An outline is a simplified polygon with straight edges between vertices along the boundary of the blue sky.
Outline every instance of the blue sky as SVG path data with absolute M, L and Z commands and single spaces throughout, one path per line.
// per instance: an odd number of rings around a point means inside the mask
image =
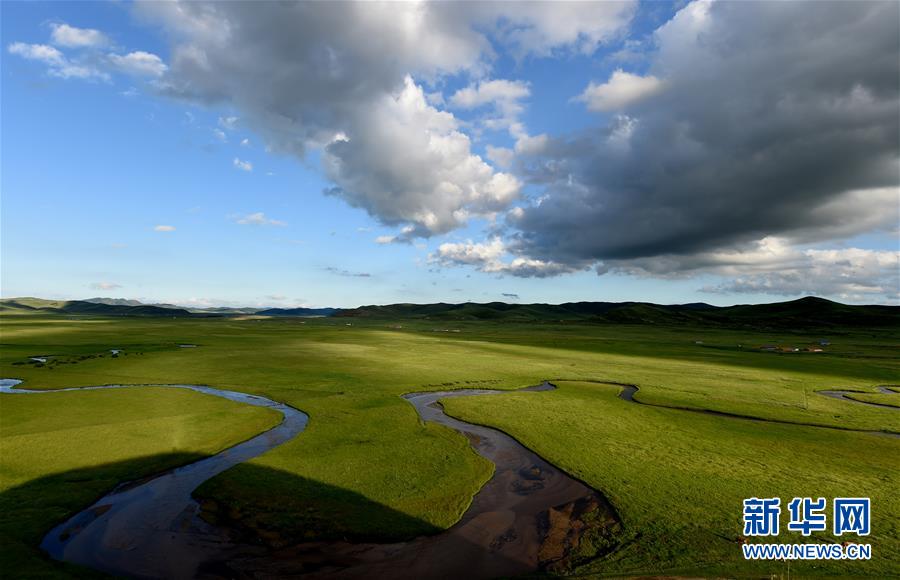
M 812 293 L 848 302 L 898 301 L 897 90 L 878 86 L 883 69 L 850 73 L 852 63 L 837 63 L 832 71 L 798 65 L 793 81 L 772 81 L 752 102 L 774 112 L 786 102 L 832 103 L 814 123 L 885 125 L 884 134 L 860 144 L 853 133 L 820 144 L 824 153 L 845 147 L 866 155 L 841 154 L 834 178 L 783 147 L 822 140 L 790 116 L 764 114 L 755 140 L 735 138 L 735 132 L 757 134 L 748 127 L 723 69 L 751 74 L 806 46 L 802 37 L 745 55 L 702 39 L 733 38 L 728 27 L 744 21 L 765 31 L 780 14 L 735 14 L 710 4 L 579 4 L 567 11 L 541 4 L 511 14 L 477 3 L 456 5 L 473 13 L 462 18 L 433 5 L 345 11 L 312 4 L 285 14 L 264 14 L 274 3 L 243 10 L 242 4 L 2 3 L 2 294 L 53 298 L 120 297 L 198 305 L 351 306 L 374 303 L 491 301 L 558 302 L 582 300 L 736 303 L 775 301 Z M 871 61 L 898 42 L 895 27 L 873 29 L 857 51 Z M 404 32 L 405 42 L 383 41 L 376 59 L 352 31 L 371 41 Z M 307 42 L 293 41 L 311 24 L 324 31 Z M 417 16 L 413 24 L 397 25 L 408 8 Z M 759 165 L 752 172 L 734 162 L 739 156 Z M 890 2 L 870 10 L 895 11 Z M 835 7 L 834 23 L 847 18 Z

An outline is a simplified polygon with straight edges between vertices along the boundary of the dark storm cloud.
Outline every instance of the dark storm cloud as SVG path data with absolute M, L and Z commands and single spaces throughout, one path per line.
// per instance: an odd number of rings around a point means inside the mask
M 592 56 L 600 43 L 623 39 L 635 5 L 602 2 L 544 3 L 445 3 L 305 2 L 139 2 L 138 12 L 160 24 L 172 38 L 171 62 L 156 84 L 163 93 L 198 103 L 229 107 L 275 151 L 290 153 L 306 161 L 313 150 L 332 186 L 326 191 L 400 231 L 382 241 L 403 241 L 443 234 L 519 204 L 486 230 L 484 240 L 442 244 L 429 260 L 442 266 L 461 265 L 499 276 L 550 277 L 591 268 L 640 276 L 683 277 L 707 273 L 743 280 L 724 291 L 758 288 L 793 291 L 804 270 L 815 271 L 820 288 L 834 288 L 840 271 L 805 253 L 804 246 L 897 226 L 898 204 L 900 4 L 893 2 L 696 2 L 686 5 L 675 17 L 639 42 L 625 40 L 624 50 L 640 50 L 640 59 L 612 55 L 608 63 L 625 68 L 593 82 L 569 104 L 596 113 L 596 127 L 567 135 L 516 135 L 513 147 L 487 147 L 487 159 L 501 164 L 502 172 L 478 155 L 468 134 L 473 130 L 422 89 L 434 90 L 450 77 L 483 88 L 496 58 L 553 57 L 575 53 Z M 850 255 L 854 283 L 845 292 L 874 292 L 896 277 L 896 255 L 874 252 Z M 784 277 L 771 273 L 773 247 L 778 261 L 792 257 Z M 538 99 L 543 82 L 528 89 Z
M 540 202 L 509 218 L 517 230 L 509 247 L 522 256 L 573 264 L 589 261 L 617 261 L 671 254 L 689 255 L 714 249 L 733 248 L 770 236 L 780 236 L 795 242 L 815 242 L 853 235 L 873 228 L 895 225 L 900 208 L 895 188 L 898 180 L 900 12 L 899 3 L 721 2 L 691 4 L 655 33 L 657 49 L 645 78 L 654 77 L 653 92 L 641 99 L 612 82 L 598 93 L 603 101 L 591 101 L 588 90 L 582 98 L 598 110 L 609 110 L 610 103 L 622 103 L 606 128 L 549 140 L 536 154 L 518 158 L 523 177 L 544 189 Z

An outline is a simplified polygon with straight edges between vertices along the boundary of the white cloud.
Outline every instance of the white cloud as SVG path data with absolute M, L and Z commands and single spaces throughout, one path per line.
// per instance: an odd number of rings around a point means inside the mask
M 256 213 L 251 213 L 236 219 L 236 223 L 243 225 L 270 226 L 287 226 L 286 222 L 274 219 L 267 218 L 263 212 L 254 212 Z
M 375 238 L 375 242 L 382 245 L 389 244 L 393 243 L 397 237 L 392 235 L 383 235 Z
M 109 75 L 90 64 L 77 63 L 68 59 L 57 49 L 51 46 L 42 44 L 30 44 L 19 42 L 8 45 L 8 50 L 11 54 L 15 54 L 29 60 L 41 62 L 48 67 L 47 72 L 52 76 L 65 79 L 75 78 L 86 80 L 109 80 Z
M 898 215 L 900 215 L 900 187 L 882 187 L 852 190 L 808 210 L 807 217 L 809 225 L 805 227 L 798 227 L 791 233 L 790 238 L 793 243 L 809 243 L 832 239 L 848 238 L 865 232 L 894 229 L 898 228 Z
M 514 223 L 517 220 L 521 219 L 524 215 L 524 208 L 516 206 L 510 209 L 507 214 L 509 220 Z
M 464 264 L 478 266 L 490 271 L 496 271 L 499 267 L 501 258 L 506 252 L 505 243 L 499 238 L 494 238 L 485 243 L 475 243 L 470 240 L 463 243 L 444 243 L 439 246 L 437 254 L 433 257 L 444 263 Z
M 136 5 L 141 15 L 160 24 L 173 38 L 169 71 L 159 83 L 164 93 L 206 105 L 214 102 L 238 110 L 242 124 L 252 128 L 272 151 L 306 157 L 308 152 L 321 150 L 327 173 L 337 186 L 329 191 L 391 226 L 415 226 L 411 236 L 429 236 L 463 226 L 469 217 L 499 210 L 518 195 L 520 184 L 513 176 L 497 172 L 472 150 L 467 126 L 441 108 L 444 97 L 437 91 L 426 96 L 412 78 L 437 88 L 449 74 L 485 79 L 497 54 L 495 47 L 509 47 L 519 57 L 530 55 L 546 56 L 559 51 L 589 53 L 624 30 L 632 16 L 636 2 L 572 3 L 469 3 L 464 11 L 456 4 L 433 2 L 240 3 L 147 2 Z M 518 81 L 486 80 L 471 87 L 479 100 L 497 97 L 501 114 L 484 119 L 484 127 L 508 129 L 516 138 L 527 135 L 515 118 L 527 88 Z
M 664 83 L 653 75 L 641 76 L 625 72 L 617 68 L 606 83 L 600 84 L 590 83 L 583 93 L 575 99 L 586 103 L 587 108 L 592 111 L 609 111 L 620 110 L 660 92 L 664 88 Z
M 168 67 L 157 55 L 143 51 L 134 51 L 124 55 L 110 54 L 107 57 L 112 65 L 120 71 L 133 76 L 158 77 L 162 76 L 166 71 Z
M 247 161 L 243 161 L 236 157 L 233 160 L 233 166 L 239 170 L 249 172 L 253 170 L 253 166 L 251 162 Z
M 250 142 L 249 138 L 245 138 L 240 141 L 240 145 L 246 147 L 250 145 Z
M 177 229 L 173 226 L 169 225 L 158 225 L 154 227 L 154 231 L 161 232 L 171 232 L 176 230 Z
M 57 49 L 51 46 L 42 44 L 30 44 L 19 42 L 9 44 L 8 50 L 11 54 L 15 54 L 27 59 L 39 61 L 49 65 L 57 66 L 61 66 L 67 61 L 62 53 Z
M 740 293 L 768 294 L 785 296 L 813 294 L 831 296 L 850 301 L 861 301 L 879 297 L 895 302 L 900 301 L 900 252 L 854 248 L 814 249 L 800 250 L 792 249 L 780 255 L 769 256 L 770 261 L 762 261 L 752 264 L 722 266 L 714 270 L 733 273 L 728 282 L 704 287 L 702 291 L 727 294 Z
M 233 116 L 223 117 L 220 116 L 218 119 L 218 125 L 227 130 L 236 130 L 239 119 L 237 116 Z
M 458 108 L 469 109 L 475 108 L 489 104 L 500 104 L 514 103 L 519 100 L 530 96 L 530 90 L 527 82 L 497 79 L 485 81 L 462 88 L 452 95 L 450 99 L 450 104 Z
M 515 257 L 510 260 L 504 260 L 508 253 L 508 248 L 502 239 L 496 237 L 486 242 L 477 243 L 470 240 L 460 243 L 444 243 L 440 245 L 436 253 L 429 255 L 429 262 L 445 266 L 453 266 L 466 265 L 475 267 L 479 271 L 487 273 L 507 274 L 519 277 L 535 277 L 542 278 L 573 272 L 584 269 L 564 264 L 521 257 Z
M 541 153 L 546 147 L 549 141 L 548 135 L 544 134 L 533 136 L 524 135 L 515 142 L 515 153 L 526 155 L 536 155 Z
M 65 23 L 59 24 L 55 23 L 51 25 L 51 38 L 54 45 L 72 48 L 95 47 L 107 45 L 109 40 L 100 30 L 73 27 Z
M 143 51 L 135 51 L 124 54 L 109 53 L 104 55 L 95 50 L 77 51 L 71 58 L 52 46 L 44 44 L 31 44 L 16 42 L 9 45 L 8 52 L 46 64 L 50 75 L 65 79 L 74 78 L 90 80 L 110 80 L 109 70 L 134 76 L 159 78 L 169 69 L 157 55 Z M 77 28 L 64 23 L 51 25 L 51 42 L 58 46 L 73 49 L 98 48 L 109 44 L 109 39 L 98 30 Z
M 502 2 L 473 4 L 478 7 L 470 10 L 496 18 L 493 35 L 519 59 L 529 55 L 548 56 L 560 51 L 571 51 L 587 55 L 591 54 L 602 44 L 619 36 L 627 26 L 633 15 L 638 3 L 626 2 Z
M 393 95 L 383 97 L 365 112 L 354 131 L 347 131 L 343 139 L 335 140 L 326 147 L 321 160 L 328 176 L 339 186 L 330 193 L 340 196 L 356 207 L 361 207 L 387 225 L 408 225 L 402 237 L 428 236 L 447 232 L 464 224 L 471 215 L 482 215 L 503 208 L 518 196 L 520 184 L 512 175 L 495 171 L 479 156 L 472 153 L 470 140 L 460 129 L 458 120 L 450 113 L 438 110 L 428 104 L 421 88 L 408 76 L 402 90 Z
M 525 107 L 519 102 L 531 95 L 528 83 L 521 81 L 512 81 L 500 79 L 494 80 L 483 80 L 477 84 L 473 84 L 459 90 L 450 97 L 450 106 L 461 109 L 474 109 L 490 105 L 494 112 L 479 121 L 484 128 L 491 130 L 508 130 L 513 137 L 520 138 L 528 136 L 519 118 Z
M 488 144 L 486 147 L 486 154 L 489 160 L 497 166 L 503 169 L 507 169 L 511 167 L 514 157 L 514 151 L 511 149 L 503 147 L 498 147 Z
M 97 282 L 90 284 L 90 289 L 101 290 L 112 290 L 122 288 L 120 284 L 108 282 Z
M 228 140 L 227 136 L 223 130 L 217 128 L 212 130 L 212 132 L 215 138 L 220 141 L 224 143 Z
M 853 248 L 804 248 L 793 244 L 785 238 L 770 236 L 739 248 L 705 252 L 689 255 L 667 255 L 627 260 L 607 260 L 597 268 L 599 274 L 610 272 L 646 277 L 669 279 L 680 279 L 704 275 L 712 275 L 727 279 L 721 283 L 704 286 L 701 291 L 724 294 L 747 293 L 789 296 L 810 294 L 831 296 L 846 300 L 855 301 L 881 296 L 894 301 L 900 299 L 900 251 Z

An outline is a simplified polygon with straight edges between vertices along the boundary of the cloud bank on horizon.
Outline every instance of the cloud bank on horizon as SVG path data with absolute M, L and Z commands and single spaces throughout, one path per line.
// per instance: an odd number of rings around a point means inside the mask
M 108 32 L 55 23 L 48 44 L 9 43 L 7 52 L 43 64 L 50 76 L 104 82 L 117 73 L 144 80 L 145 91 L 190 103 L 233 110 L 214 130 L 222 141 L 238 123 L 256 133 L 270 151 L 316 164 L 332 185 L 324 193 L 363 210 L 396 233 L 376 238 L 379 245 L 435 239 L 440 243 L 428 260 L 433 267 L 466 267 L 494 275 L 549 278 L 587 270 L 669 280 L 713 275 L 725 281 L 701 288 L 710 293 L 792 295 L 814 293 L 854 300 L 900 300 L 900 251 L 853 246 L 854 240 L 873 232 L 897 232 L 900 221 L 900 6 L 895 2 L 721 2 L 695 0 L 646 33 L 634 32 L 642 6 L 634 2 L 522 3 L 362 3 L 138 2 L 132 7 L 139 21 L 162 32 L 170 49 L 168 57 L 117 47 Z M 583 108 L 591 122 L 554 132 L 532 132 L 528 127 L 530 101 L 545 88 L 513 76 L 536 62 L 591 56 L 617 60 L 616 70 L 570 94 L 570 106 Z M 260 212 L 239 217 L 238 224 L 284 225 Z M 446 239 L 474 225 L 482 234 L 469 240 Z M 235 156 L 234 169 L 251 173 L 254 165 Z

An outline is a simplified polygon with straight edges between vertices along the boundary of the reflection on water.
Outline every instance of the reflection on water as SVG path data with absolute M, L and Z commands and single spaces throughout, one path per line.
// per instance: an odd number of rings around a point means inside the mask
M 297 409 L 262 397 L 197 385 L 157 385 L 161 387 L 186 389 L 251 405 L 270 408 L 280 412 L 284 418 L 278 426 L 218 454 L 170 471 L 147 481 L 131 485 L 121 485 L 92 505 L 51 530 L 42 541 L 41 548 L 54 558 L 115 574 L 152 577 L 192 577 L 198 564 L 223 550 L 224 535 L 198 518 L 199 507 L 190 494 L 202 483 L 231 467 L 257 456 L 291 439 L 304 430 L 309 417 Z M 0 379 L 0 392 L 10 395 L 45 394 L 61 391 L 137 388 L 129 385 L 78 387 L 46 391 L 15 388 L 22 381 L 15 379 Z

